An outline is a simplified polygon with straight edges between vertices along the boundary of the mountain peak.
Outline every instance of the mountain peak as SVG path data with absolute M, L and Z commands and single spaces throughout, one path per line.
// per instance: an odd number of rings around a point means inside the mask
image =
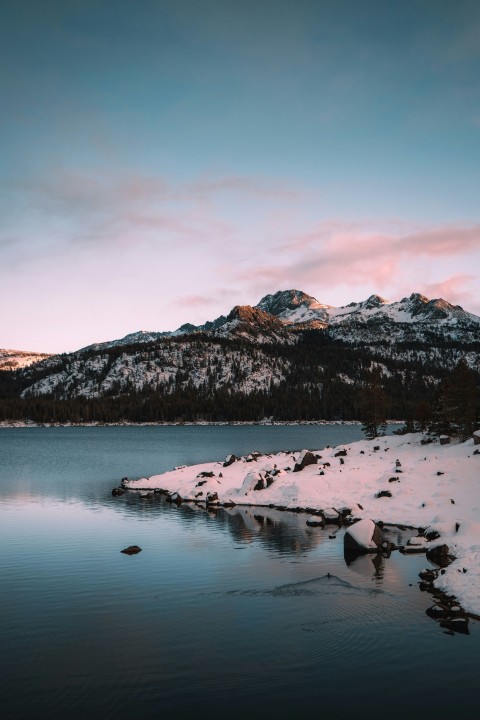
M 376 294 L 372 294 L 367 300 L 362 303 L 363 307 L 367 309 L 378 307 L 389 304 L 389 301 L 382 297 Z

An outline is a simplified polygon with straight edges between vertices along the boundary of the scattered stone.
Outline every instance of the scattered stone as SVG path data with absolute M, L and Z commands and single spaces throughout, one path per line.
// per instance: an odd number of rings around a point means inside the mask
M 197 477 L 204 478 L 209 478 L 214 477 L 214 475 L 213 471 L 201 471 L 197 476 Z
M 335 452 L 335 457 L 343 457 L 347 456 L 347 450 L 345 449 L 341 449 L 343 450 L 339 450 L 336 454 Z
M 399 478 L 397 477 L 390 477 L 388 480 L 389 483 L 394 482 L 399 482 Z
M 131 555 L 137 554 L 143 550 L 137 545 L 132 545 L 120 551 L 120 552 L 124 554 Z
M 374 446 L 373 449 L 374 453 L 376 451 L 378 451 L 380 450 L 380 446 Z
M 452 499 L 450 500 L 451 504 L 455 504 L 455 501 Z
M 444 475 L 445 473 L 441 471 L 437 471 L 436 475 L 439 476 Z
M 392 497 L 392 493 L 388 490 L 384 490 L 377 492 L 375 496 L 376 498 L 387 497 Z

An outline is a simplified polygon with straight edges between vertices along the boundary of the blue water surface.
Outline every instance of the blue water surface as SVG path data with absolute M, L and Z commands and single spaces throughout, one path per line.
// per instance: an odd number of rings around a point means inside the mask
M 215 718 L 296 718 L 312 712 L 340 717 L 383 715 L 390 718 L 450 717 L 460 705 L 474 712 L 477 702 L 477 662 L 480 651 L 478 625 L 470 621 L 470 635 L 448 635 L 424 613 L 433 598 L 418 590 L 418 571 L 429 564 L 423 556 L 362 557 L 347 566 L 343 556 L 342 530 L 307 528 L 304 515 L 256 508 L 206 510 L 195 505 L 171 506 L 158 496 L 146 501 L 133 492 L 115 499 L 110 492 L 123 476 L 135 477 L 159 473 L 176 465 L 220 459 L 229 453 L 325 447 L 362 438 L 358 426 L 297 426 L 30 428 L 0 429 L 0 664 L 2 717 L 9 718 Z M 135 543 L 143 550 L 136 556 L 123 555 L 120 550 Z

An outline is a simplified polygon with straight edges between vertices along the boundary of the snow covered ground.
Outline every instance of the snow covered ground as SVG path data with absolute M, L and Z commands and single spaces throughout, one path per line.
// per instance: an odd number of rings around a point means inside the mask
M 437 438 L 432 441 L 421 433 L 362 441 L 313 452 L 313 457 L 305 451 L 263 455 L 256 453 L 237 459 L 231 455 L 228 466 L 225 461 L 178 468 L 164 474 L 125 482 L 125 487 L 132 489 L 162 489 L 190 501 L 244 504 L 321 510 L 330 515 L 348 508 L 354 518 L 367 518 L 388 523 L 434 529 L 441 534 L 437 540 L 426 543 L 426 547 L 446 543 L 455 559 L 435 581 L 436 587 L 456 597 L 466 611 L 480 615 L 480 445 L 475 446 L 473 438 L 461 443 L 457 441 L 442 445 Z M 312 462 L 301 469 L 302 460 Z M 387 491 L 387 495 L 377 496 L 383 491 Z

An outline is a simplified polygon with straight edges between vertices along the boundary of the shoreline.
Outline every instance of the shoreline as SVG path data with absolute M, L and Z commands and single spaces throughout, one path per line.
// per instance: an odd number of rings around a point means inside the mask
M 128 421 L 108 422 L 94 421 L 90 422 L 42 423 L 25 420 L 10 420 L 8 421 L 0 421 L 0 429 L 25 428 L 54 428 L 59 427 L 63 428 L 74 427 L 146 427 L 209 427 L 232 426 L 252 426 L 265 427 L 288 426 L 321 426 L 325 425 L 346 426 L 361 426 L 363 422 L 355 420 L 299 420 L 277 421 L 191 421 L 165 422 L 132 422 Z M 387 420 L 386 425 L 403 425 L 405 420 Z
M 139 491 L 147 501 L 156 492 L 167 496 L 166 501 L 195 503 L 210 509 L 240 506 L 262 507 L 305 514 L 308 526 L 335 524 L 352 524 L 359 520 L 370 520 L 375 523 L 412 529 L 412 535 L 406 544 L 406 553 L 428 552 L 428 559 L 440 568 L 431 582 L 432 591 L 455 597 L 468 614 L 479 616 L 480 611 L 480 449 L 477 445 L 477 435 L 464 442 L 433 438 L 421 433 L 385 436 L 374 440 L 363 440 L 317 451 L 287 452 L 264 455 L 256 452 L 243 457 L 228 456 L 224 461 L 177 467 L 160 475 L 132 480 L 124 478 L 121 489 L 111 492 Z

